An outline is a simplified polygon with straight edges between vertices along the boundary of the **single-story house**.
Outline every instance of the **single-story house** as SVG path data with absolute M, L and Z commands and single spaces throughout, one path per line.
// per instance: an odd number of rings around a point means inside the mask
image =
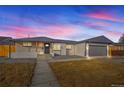
M 80 41 L 64 40 L 56 39 L 45 37 L 31 37 L 27 38 L 13 39 L 15 48 L 15 52 L 16 54 L 21 53 L 24 55 L 32 54 L 43 55 L 47 54 L 50 55 L 55 55 L 53 56 L 60 55 L 75 55 L 85 57 L 101 57 L 120 56 L 124 56 L 124 52 L 123 54 L 122 52 L 124 49 L 124 45 L 122 44 L 116 44 L 109 39 L 104 36 L 99 36 L 97 37 L 96 37 Z M 113 50 L 115 46 L 118 47 L 116 50 L 116 52 Z M 117 51 L 121 51 L 121 52 L 117 52 Z M 121 47 L 121 49 L 119 48 L 120 47 Z M 122 48 L 123 47 L 123 50 Z

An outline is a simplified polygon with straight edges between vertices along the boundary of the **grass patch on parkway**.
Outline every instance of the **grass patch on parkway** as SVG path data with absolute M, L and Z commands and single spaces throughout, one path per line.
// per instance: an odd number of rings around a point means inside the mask
M 56 76 L 61 86 L 68 87 L 105 87 L 114 86 L 123 85 L 124 87 L 124 64 L 120 62 L 124 62 L 124 59 L 93 59 L 91 60 L 85 60 L 77 61 L 59 62 L 51 62 L 50 65 Z

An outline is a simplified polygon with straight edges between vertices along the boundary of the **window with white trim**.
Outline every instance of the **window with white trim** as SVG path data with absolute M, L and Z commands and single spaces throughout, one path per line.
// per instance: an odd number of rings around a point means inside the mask
M 32 43 L 30 42 L 23 42 L 23 46 L 32 46 Z
M 53 50 L 61 50 L 61 45 L 59 44 L 53 44 Z

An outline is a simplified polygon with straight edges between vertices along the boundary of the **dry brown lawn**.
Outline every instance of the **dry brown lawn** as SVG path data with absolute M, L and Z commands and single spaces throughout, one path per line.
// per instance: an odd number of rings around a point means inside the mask
M 58 62 L 50 63 L 50 65 L 54 72 L 61 86 L 68 87 L 74 86 L 79 87 L 100 87 L 113 86 L 124 85 L 124 64 L 118 62 L 118 60 L 122 62 L 123 61 L 124 63 L 124 59 L 96 59 L 92 60 L 86 60 L 78 61 L 62 62 Z
M 7 86 L 11 87 L 9 86 L 16 86 L 14 87 L 21 86 L 28 86 L 32 83 L 31 82 L 32 77 L 36 62 L 36 60 L 13 60 L 13 61 L 9 63 L 10 62 L 7 62 L 9 60 L 2 60 L 6 62 L 1 63 L 0 64 L 0 86 L 2 87 Z

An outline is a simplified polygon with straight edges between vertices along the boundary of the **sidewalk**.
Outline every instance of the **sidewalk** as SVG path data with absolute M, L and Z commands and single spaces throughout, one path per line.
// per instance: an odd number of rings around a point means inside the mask
M 35 70 L 34 75 L 32 81 L 31 87 L 59 87 L 59 83 L 58 83 L 56 78 L 53 73 L 47 62 L 48 61 L 43 61 L 39 59 L 38 60 Z

